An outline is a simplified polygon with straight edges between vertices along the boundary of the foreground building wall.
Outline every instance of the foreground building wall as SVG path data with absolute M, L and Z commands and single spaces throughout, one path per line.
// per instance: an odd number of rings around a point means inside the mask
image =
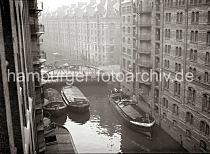
M 35 48 L 33 46 L 33 41 L 38 42 L 39 38 L 32 38 L 31 35 L 40 31 L 36 28 L 34 32 L 31 25 L 37 26 L 38 22 L 38 17 L 36 14 L 38 10 L 37 6 L 37 2 L 33 0 L 27 1 L 2 0 L 0 3 L 0 45 L 1 47 L 0 52 L 1 56 L 0 65 L 0 82 L 1 86 L 0 103 L 1 109 L 0 116 L 0 120 L 3 125 L 1 125 L 0 138 L 1 139 L 0 146 L 0 153 L 30 153 L 41 152 L 37 140 L 37 125 L 35 121 L 37 117 L 36 112 L 36 107 L 37 97 L 40 98 L 35 91 L 35 87 L 36 85 L 32 78 L 24 78 L 24 74 L 25 75 L 30 72 L 33 72 L 37 69 L 35 63 L 34 48 L 38 55 L 39 53 L 39 47 Z M 30 23 L 31 19 L 35 22 Z M 41 83 L 38 80 L 37 83 Z
M 164 17 L 169 19 L 164 19 L 164 25 L 163 29 L 164 33 L 163 44 L 164 49 L 163 51 L 163 63 L 162 67 L 164 72 L 173 72 L 173 74 L 183 71 L 184 73 L 192 72 L 194 76 L 193 82 L 187 82 L 185 79 L 183 82 L 171 81 L 168 83 L 163 83 L 162 90 L 162 103 L 161 112 L 163 119 L 162 126 L 181 144 L 187 149 L 192 152 L 209 151 L 210 125 L 209 105 L 210 105 L 209 95 L 210 91 L 209 76 L 209 71 L 208 52 L 210 48 L 209 43 L 209 34 L 210 27 L 208 21 L 210 17 L 209 11 L 210 9 L 210 2 L 206 0 L 200 1 L 183 1 L 179 3 L 174 2 L 172 3 L 164 3 Z
M 139 106 L 146 111 L 150 112 L 155 118 L 157 123 L 188 151 L 193 152 L 206 152 L 210 150 L 210 114 L 209 116 L 210 105 L 209 92 L 210 94 L 209 69 L 209 54 L 210 28 L 209 24 L 210 20 L 210 1 L 206 0 L 196 1 L 163 1 L 159 0 L 143 1 L 125 1 L 121 2 L 122 44 L 122 56 L 121 65 L 122 71 L 141 72 L 149 71 L 152 67 L 152 72 L 159 74 L 171 74 L 169 82 L 162 77 L 160 82 L 153 79 L 152 83 L 129 83 L 123 82 L 121 87 L 127 91 L 134 92 L 139 98 Z M 187 82 L 185 78 L 182 82 L 175 81 L 175 73 L 181 73 L 182 71 L 184 75 L 188 72 L 193 72 L 194 78 L 192 82 Z M 140 18 L 132 21 L 138 26 L 132 26 L 125 22 L 132 16 L 134 20 L 136 15 Z M 126 51 L 130 51 L 126 40 L 133 37 L 134 39 L 131 48 L 131 53 Z M 133 34 L 126 35 L 126 31 L 129 26 Z M 146 12 L 142 11 L 146 6 L 151 7 L 151 13 L 148 8 Z M 148 34 L 151 38 L 145 37 Z M 135 42 L 137 39 L 137 48 Z M 140 37 L 145 34 L 143 38 Z M 127 9 L 127 15 L 125 13 Z

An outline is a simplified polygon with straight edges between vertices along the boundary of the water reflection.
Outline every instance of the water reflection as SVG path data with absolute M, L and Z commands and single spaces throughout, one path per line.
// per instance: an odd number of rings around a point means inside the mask
M 58 117 L 51 116 L 50 118 L 52 121 L 61 125 L 64 125 L 67 120 L 67 112 L 63 112 L 63 115 L 62 115 Z
M 67 119 L 67 122 L 65 123 L 65 127 L 67 127 L 71 133 L 73 137 L 74 141 L 75 144 L 79 153 L 91 153 L 96 152 L 101 153 L 103 152 L 108 153 L 106 152 L 120 151 L 120 145 L 121 135 L 117 133 L 110 135 L 109 134 L 106 128 L 101 127 L 98 120 L 93 120 L 87 121 L 83 126 L 82 124 L 82 129 L 80 124 L 72 122 L 71 119 Z
M 80 112 L 79 114 L 77 113 L 68 111 L 68 118 L 72 120 L 74 122 L 80 124 L 85 124 L 90 118 L 90 112 L 89 111 L 81 114 Z

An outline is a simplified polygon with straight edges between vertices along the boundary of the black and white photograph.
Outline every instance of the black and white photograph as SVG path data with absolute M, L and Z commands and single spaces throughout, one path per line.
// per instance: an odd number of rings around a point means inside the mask
M 210 0 L 0 0 L 0 154 L 61 154 L 102 153 L 120 154 L 127 153 L 210 153 Z

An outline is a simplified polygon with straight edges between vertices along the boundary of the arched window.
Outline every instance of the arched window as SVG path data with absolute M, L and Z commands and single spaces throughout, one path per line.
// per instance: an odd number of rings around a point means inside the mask
M 177 12 L 177 19 L 176 20 L 178 24 L 179 22 L 179 12 Z
M 189 57 L 191 61 L 193 58 L 193 49 L 190 49 Z
M 193 68 L 193 73 L 194 79 L 196 79 L 197 73 L 197 72 L 196 68 Z
M 173 104 L 173 113 L 177 115 L 179 114 L 179 108 L 177 104 Z
M 166 38 L 168 34 L 166 33 L 168 33 L 166 28 L 165 30 L 165 36 Z
M 169 28 L 168 33 L 168 38 L 170 38 L 170 32 L 171 32 Z
M 182 30 L 180 30 L 180 34 L 179 39 L 182 39 Z
M 207 136 L 209 135 L 209 124 L 208 126 L 207 122 L 203 121 L 200 121 L 200 129 L 201 133 L 202 133 Z
M 165 53 L 167 53 L 168 49 L 168 45 L 165 45 Z
M 170 1 L 171 4 L 171 8 L 173 5 L 173 0 L 171 0 L 171 3 Z
M 197 90 L 193 89 L 193 102 L 195 102 L 196 98 L 196 91 Z
M 196 12 L 196 18 L 195 16 L 196 20 L 196 23 L 199 23 L 199 12 Z
M 163 106 L 166 108 L 168 108 L 168 101 L 164 96 L 163 101 Z
M 191 42 L 194 42 L 194 31 L 191 31 L 191 35 L 190 38 Z
M 191 23 L 194 23 L 195 21 L 195 12 L 192 12 L 191 17 Z
M 132 43 L 130 42 L 130 38 L 128 38 L 128 44 Z
M 189 67 L 189 72 L 193 73 L 192 72 L 192 67 Z
M 177 121 L 175 120 L 174 119 L 172 124 L 174 128 L 175 127 L 176 129 L 177 125 Z
M 197 50 L 194 50 L 194 61 L 198 60 L 197 59 Z
M 207 45 L 210 45 L 210 31 L 208 31 L 207 34 Z
M 125 44 L 125 37 L 123 37 L 123 41 Z
M 169 17 L 168 21 L 171 22 L 171 13 L 169 13 Z
M 178 4 L 178 0 L 176 0 L 176 7 Z
M 185 0 L 182 0 L 182 5 L 186 4 L 185 3 Z
M 128 33 L 130 33 L 130 27 L 128 27 Z
M 190 124 L 191 125 L 193 125 L 194 119 L 194 117 L 192 113 L 188 112 L 186 112 L 186 122 Z
M 194 37 L 196 43 L 197 41 L 198 43 L 198 31 L 195 31 L 195 39 Z
M 205 61 L 206 64 L 210 64 L 210 57 L 209 52 L 206 52 Z
M 183 48 L 179 47 L 179 56 L 183 55 L 182 54 L 182 49 Z
M 190 5 L 193 5 L 193 0 L 190 0 Z
M 187 97 L 188 103 L 194 105 L 194 104 L 196 100 L 196 90 L 194 88 L 190 87 L 188 87 L 188 93 Z
M 128 16 L 127 18 L 127 22 L 130 22 L 130 18 L 132 17 Z
M 210 113 L 210 94 L 203 94 L 203 101 L 202 106 L 202 110 Z
M 182 24 L 183 20 L 183 13 L 181 11 L 180 16 L 180 21 Z
M 179 39 L 179 30 L 176 30 L 176 39 Z

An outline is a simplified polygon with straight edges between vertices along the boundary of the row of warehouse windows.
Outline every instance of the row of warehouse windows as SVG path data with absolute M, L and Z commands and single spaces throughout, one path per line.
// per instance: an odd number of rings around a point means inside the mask
M 164 6 L 167 7 L 172 7 L 183 6 L 189 1 L 183 0 L 165 0 L 164 2 Z M 210 4 L 210 0 L 190 0 L 189 3 L 189 5 L 195 5 L 206 4 Z
M 198 41 L 199 37 L 199 32 L 197 31 L 193 31 L 193 29 L 190 33 L 190 42 L 193 43 L 198 43 L 199 39 Z M 181 30 L 176 30 L 176 39 L 178 40 L 182 40 L 183 38 L 183 31 Z M 165 39 L 170 39 L 171 37 L 171 30 L 168 28 L 166 28 L 165 31 Z M 206 41 L 207 45 L 210 45 L 210 31 L 207 31 L 206 36 Z

